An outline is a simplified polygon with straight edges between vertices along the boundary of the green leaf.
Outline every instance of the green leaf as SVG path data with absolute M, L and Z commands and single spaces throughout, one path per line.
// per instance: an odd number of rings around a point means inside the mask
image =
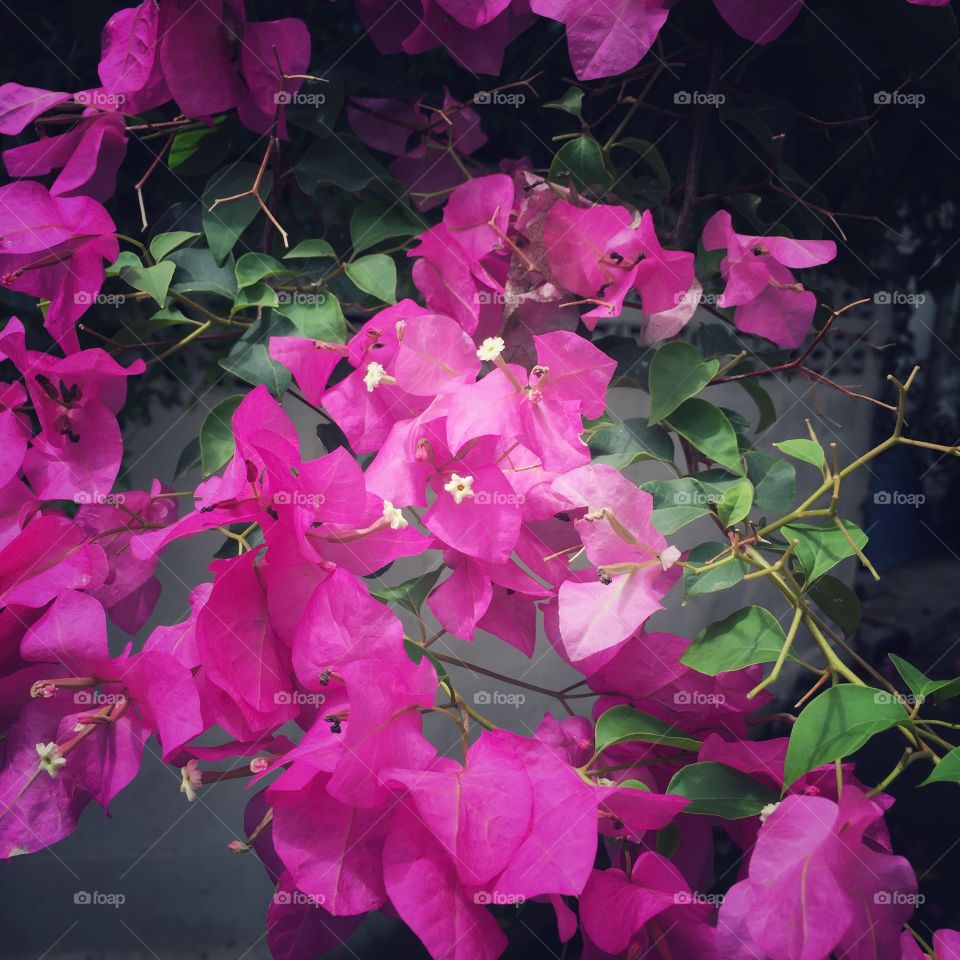
M 133 267 L 143 269 L 143 264 L 139 256 L 131 251 L 121 251 L 114 263 L 108 266 L 105 271 L 106 276 L 111 277 L 119 276 L 123 269 Z
M 933 680 L 901 658 L 893 654 L 888 655 L 902 678 L 916 698 L 920 703 L 934 695 L 938 701 L 950 699 L 960 694 L 960 678 L 949 680 Z
M 193 437 L 187 444 L 182 451 L 177 462 L 174 474 L 174 479 L 178 479 L 187 473 L 201 466 L 202 458 L 199 437 Z
M 419 664 L 425 655 L 437 672 L 438 680 L 445 681 L 449 681 L 449 676 L 443 663 L 432 652 L 405 636 L 403 640 L 405 652 L 411 661 L 415 664 Z
M 388 239 L 406 238 L 419 234 L 428 224 L 394 200 L 377 199 L 364 204 L 355 209 L 350 219 L 350 232 L 354 256 Z
M 345 264 L 345 273 L 360 290 L 386 303 L 396 303 L 397 272 L 395 263 L 390 256 L 383 254 L 371 254 Z
M 213 206 L 216 200 L 242 194 L 252 188 L 258 174 L 258 166 L 251 163 L 239 163 L 231 167 L 217 172 L 209 181 L 202 196 L 202 228 L 210 249 L 218 264 L 222 264 L 246 228 L 253 222 L 260 209 L 255 196 L 245 196 Z M 263 175 L 258 191 L 259 196 L 266 202 L 272 188 L 273 175 L 268 169 Z
M 289 336 L 295 334 L 296 329 L 290 320 L 272 311 L 266 313 L 245 332 L 243 336 L 233 347 L 227 357 L 218 361 L 221 367 L 240 379 L 255 386 L 263 383 L 275 397 L 280 398 L 290 384 L 291 376 L 288 369 L 272 360 L 268 351 L 269 338 L 273 336 Z
M 651 400 L 649 423 L 653 425 L 673 413 L 683 402 L 699 393 L 716 374 L 720 363 L 716 360 L 705 362 L 695 347 L 682 341 L 671 341 L 658 349 L 651 363 L 649 377 L 649 389 Z
M 672 188 L 672 180 L 668 169 L 656 145 L 646 140 L 635 138 L 626 138 L 619 141 L 615 146 L 626 148 L 637 154 L 640 159 L 646 162 L 660 181 L 666 194 L 669 194 Z
M 228 462 L 235 452 L 235 440 L 232 427 L 232 416 L 246 395 L 240 394 L 228 397 L 217 404 L 205 417 L 199 433 L 199 444 L 203 477 L 209 476 Z
M 279 297 L 280 303 L 276 311 L 289 319 L 294 325 L 302 336 L 322 341 L 341 343 L 346 341 L 346 322 L 339 302 L 336 297 L 329 293 L 321 293 L 308 295 L 292 294 L 282 292 Z
M 786 641 L 786 635 L 776 618 L 767 609 L 757 606 L 748 606 L 710 625 L 697 635 L 681 658 L 681 662 L 700 673 L 711 676 L 730 671 L 738 670 L 751 665 L 776 661 Z
M 795 439 L 772 444 L 786 455 L 802 461 L 821 469 L 826 465 L 825 454 L 821 446 L 814 441 L 806 439 Z
M 358 138 L 349 134 L 340 134 L 335 137 L 327 137 L 314 142 L 296 166 L 296 178 L 302 189 L 309 194 L 313 194 L 321 184 L 331 184 L 350 192 L 358 192 L 374 181 L 391 179 L 388 171 L 370 152 Z
M 613 178 L 606 166 L 600 146 L 593 138 L 581 136 L 564 144 L 554 157 L 549 170 L 549 178 L 552 182 L 564 185 L 571 181 L 578 191 L 587 191 L 596 185 L 605 191 L 613 185 Z
M 436 584 L 444 568 L 440 567 L 435 570 L 420 575 L 395 586 L 380 586 L 370 590 L 371 595 L 386 603 L 396 603 L 408 610 L 415 615 L 419 613 L 427 597 Z
M 236 262 L 235 270 L 238 286 L 242 288 L 252 285 L 270 276 L 287 276 L 292 275 L 294 271 L 269 255 L 251 252 L 243 254 Z
M 653 498 L 652 522 L 658 531 L 665 536 L 673 533 L 688 523 L 710 513 L 709 505 L 711 501 L 698 482 L 692 476 L 673 480 L 651 481 L 641 485 L 640 489 L 650 493 Z
M 717 506 L 718 517 L 726 529 L 740 522 L 749 515 L 753 502 L 754 492 L 753 487 L 749 480 L 744 479 L 729 488 L 722 496 Z
M 555 101 L 542 104 L 546 108 L 560 110 L 572 115 L 582 121 L 582 103 L 584 95 L 584 90 L 570 85 L 562 97 Z
M 808 582 L 814 581 L 832 568 L 842 560 L 855 555 L 854 549 L 840 530 L 832 523 L 823 525 L 798 523 L 784 526 L 781 531 L 788 541 L 795 539 L 799 541 L 794 554 L 804 571 Z M 868 538 L 858 526 L 851 521 L 843 520 L 842 522 L 854 543 L 861 549 L 866 545 Z
M 745 561 L 738 559 L 730 560 L 711 570 L 698 574 L 685 567 L 683 571 L 683 604 L 693 597 L 726 589 L 740 582 L 749 569 Z M 688 556 L 686 563 L 696 566 L 703 566 L 730 547 L 729 543 L 709 542 L 695 547 Z
M 668 423 L 669 427 L 688 440 L 692 445 L 711 459 L 736 473 L 743 473 L 739 458 L 739 450 L 735 433 L 729 421 L 719 409 L 704 400 L 695 398 L 686 400 L 671 414 Z
M 243 288 L 239 291 L 231 310 L 231 316 L 244 309 L 253 307 L 260 308 L 270 308 L 278 306 L 278 296 L 276 291 L 267 284 L 259 282 Z
M 758 815 L 764 807 L 779 800 L 779 792 L 746 774 L 722 763 L 712 762 L 700 762 L 686 765 L 674 775 L 666 789 L 666 793 L 683 796 L 691 800 L 690 805 L 683 809 L 683 813 L 715 816 L 730 820 L 742 819 Z
M 662 856 L 669 858 L 673 856 L 679 846 L 681 835 L 679 827 L 676 823 L 669 823 L 667 826 L 659 829 L 656 834 L 656 852 Z
M 191 239 L 197 237 L 200 233 L 189 231 L 175 231 L 173 232 L 157 234 L 150 242 L 149 247 L 150 253 L 154 260 L 158 262 Z
M 760 417 L 756 429 L 757 433 L 762 433 L 777 420 L 776 407 L 769 393 L 753 378 L 737 381 L 756 404 Z
M 919 786 L 923 786 L 938 782 L 960 782 L 960 748 L 955 748 L 943 756 L 928 777 Z
M 124 267 L 120 272 L 121 278 L 131 286 L 145 293 L 155 300 L 159 307 L 163 308 L 176 267 L 173 262 L 166 261 L 147 268 L 134 266 Z
M 291 250 L 284 255 L 284 259 L 328 258 L 336 261 L 337 255 L 333 247 L 326 239 L 309 239 L 299 243 Z
M 792 727 L 786 758 L 784 787 L 788 787 L 806 773 L 820 766 L 855 753 L 874 735 L 902 723 L 911 723 L 906 709 L 888 693 L 869 687 L 850 684 L 842 684 L 829 689 L 812 700 L 800 714 Z
M 224 266 L 218 266 L 211 253 L 207 248 L 194 247 L 177 250 L 168 256 L 167 260 L 177 265 L 177 273 L 171 287 L 173 291 L 184 293 L 198 292 L 215 294 L 233 301 L 238 291 L 232 258 L 228 258 Z
M 213 118 L 214 126 L 182 131 L 175 136 L 168 154 L 168 167 L 182 175 L 194 176 L 209 172 L 222 163 L 230 149 L 232 140 L 231 129 L 237 124 L 227 124 L 225 115 Z
M 596 756 L 604 750 L 621 743 L 638 741 L 665 746 L 669 746 L 692 751 L 699 751 L 701 744 L 698 740 L 691 738 L 675 726 L 655 717 L 622 704 L 607 711 L 597 720 L 595 735 Z
M 847 638 L 851 637 L 859 624 L 861 612 L 860 602 L 855 592 L 842 581 L 832 576 L 822 576 L 811 588 L 809 594 L 820 609 L 839 627 Z
M 658 427 L 649 427 L 644 419 L 634 418 L 620 423 L 594 426 L 588 440 L 588 445 L 595 461 L 612 464 L 620 470 L 638 461 L 655 460 L 672 463 L 674 455 L 674 443 L 666 431 Z
M 792 507 L 796 497 L 796 471 L 793 465 L 781 459 L 753 451 L 747 451 L 744 456 L 748 478 L 754 486 L 754 506 L 761 512 L 772 517 L 781 517 L 788 513 Z

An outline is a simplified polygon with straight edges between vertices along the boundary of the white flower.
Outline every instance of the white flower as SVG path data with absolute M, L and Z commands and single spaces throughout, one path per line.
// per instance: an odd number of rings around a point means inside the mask
M 198 770 L 197 759 L 191 759 L 185 766 L 181 768 L 182 780 L 180 788 L 180 792 L 186 795 L 188 801 L 191 802 L 197 799 L 197 795 L 196 790 L 202 785 L 202 772 Z
M 383 507 L 383 518 L 389 522 L 390 528 L 394 530 L 403 529 L 408 526 L 408 521 L 403 517 L 402 510 L 396 507 L 389 501 L 385 500 Z
M 370 362 L 367 366 L 366 372 L 364 378 L 364 383 L 368 392 L 373 392 L 376 387 L 383 381 L 386 375 L 383 365 L 377 362 Z
M 759 816 L 760 818 L 760 822 L 763 823 L 772 815 L 779 805 L 779 802 L 775 803 L 770 803 L 764 806 L 760 812 Z
M 472 490 L 473 480 L 472 476 L 461 476 L 456 473 L 453 473 L 449 482 L 444 485 L 444 490 L 452 495 L 456 504 L 461 504 L 465 497 L 474 498 L 474 491 Z
M 671 545 L 661 552 L 659 557 L 661 568 L 665 572 L 671 568 L 681 557 L 681 551 L 675 546 Z
M 482 361 L 487 361 L 491 362 L 501 355 L 505 347 L 505 343 L 502 337 L 487 337 L 476 352 L 478 358 Z
M 66 764 L 66 758 L 60 755 L 58 745 L 54 742 L 50 742 L 46 744 L 39 743 L 35 745 L 39 758 L 39 765 L 40 769 L 46 772 L 52 778 L 56 778 L 60 772 L 60 768 Z

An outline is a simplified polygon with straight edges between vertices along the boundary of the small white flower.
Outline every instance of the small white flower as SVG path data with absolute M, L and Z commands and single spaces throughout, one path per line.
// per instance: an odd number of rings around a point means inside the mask
M 461 476 L 456 473 L 453 473 L 449 482 L 444 485 L 444 490 L 452 495 L 456 504 L 461 504 L 465 497 L 474 498 L 474 492 L 472 488 L 473 482 L 473 476 Z
M 50 742 L 46 744 L 39 743 L 35 745 L 39 758 L 39 765 L 40 769 L 46 772 L 52 778 L 56 778 L 60 772 L 60 768 L 66 764 L 66 758 L 60 755 L 58 745 L 54 742 Z
M 476 352 L 478 358 L 482 361 L 492 362 L 499 357 L 505 348 L 505 341 L 500 337 L 490 337 L 485 339 Z
M 377 362 L 370 362 L 367 366 L 366 372 L 364 378 L 364 383 L 368 392 L 373 392 L 376 387 L 384 380 L 386 373 L 383 365 Z
M 181 768 L 182 780 L 180 788 L 180 792 L 186 795 L 188 801 L 191 802 L 197 799 L 197 795 L 196 790 L 202 785 L 202 772 L 198 770 L 197 759 L 191 759 L 185 766 Z
M 669 570 L 681 557 L 681 551 L 675 546 L 671 545 L 661 552 L 659 556 L 660 564 L 663 571 Z
M 763 807 L 759 814 L 760 822 L 763 823 L 772 815 L 779 805 L 779 802 L 775 803 L 769 803 Z
M 408 522 L 404 517 L 400 508 L 396 508 L 390 501 L 385 500 L 383 507 L 383 518 L 389 522 L 390 528 L 394 530 L 403 529 L 408 526 Z

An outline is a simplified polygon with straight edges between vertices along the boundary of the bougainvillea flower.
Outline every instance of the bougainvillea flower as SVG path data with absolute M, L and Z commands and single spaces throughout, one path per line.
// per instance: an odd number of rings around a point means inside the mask
M 667 0 L 617 0 L 612 4 L 598 0 L 577 3 L 572 0 L 531 0 L 531 9 L 535 13 L 564 23 L 571 62 L 578 78 L 584 80 L 616 75 L 632 68 L 644 57 L 654 42 L 668 15 L 669 7 Z
M 614 646 L 633 634 L 651 614 L 662 608 L 660 601 L 676 581 L 680 571 L 675 567 L 665 569 L 660 559 L 668 544 L 652 524 L 652 498 L 623 477 L 615 468 L 604 465 L 593 465 L 578 468 L 554 482 L 553 490 L 565 498 L 573 509 L 586 507 L 588 512 L 574 523 L 583 543 L 587 557 L 597 570 L 596 579 L 591 582 L 578 582 L 570 578 L 561 586 L 559 594 L 559 624 L 563 645 L 571 660 L 577 661 Z
M 518 440 L 541 457 L 544 468 L 553 471 L 568 470 L 589 461 L 589 451 L 581 438 L 583 417 L 596 418 L 604 413 L 606 390 L 615 370 L 616 363 L 582 337 L 564 330 L 533 337 L 538 361 L 529 374 L 518 366 L 500 363 L 492 372 L 476 383 L 456 391 L 451 401 L 447 418 L 447 435 L 451 448 L 458 449 L 469 440 L 486 435 L 495 435 Z
M 730 213 L 721 209 L 704 226 L 703 243 L 706 250 L 724 249 L 727 253 L 721 262 L 721 272 L 726 282 L 725 290 L 717 302 L 720 307 L 737 307 L 733 320 L 738 329 L 761 336 L 783 347 L 794 348 L 801 344 L 810 327 L 816 306 L 816 297 L 795 280 L 792 269 L 807 268 L 827 263 L 837 255 L 834 241 L 802 241 L 787 237 L 742 235 L 733 231 Z
M 363 918 L 335 917 L 327 912 L 317 898 L 306 896 L 298 890 L 289 873 L 280 874 L 276 891 L 270 902 L 267 915 L 267 943 L 274 960 L 312 960 L 343 945 Z
M 497 960 L 507 945 L 507 939 L 494 917 L 461 883 L 453 860 L 417 812 L 401 807 L 391 820 L 383 851 L 384 882 L 391 904 L 402 919 L 418 936 L 432 956 L 460 960 Z
M 27 632 L 21 646 L 21 655 L 28 661 L 61 664 L 73 677 L 91 678 L 90 689 L 97 684 L 107 684 L 113 697 L 125 696 L 134 706 L 149 729 L 157 732 L 166 757 L 202 731 L 199 702 L 188 669 L 168 654 L 153 651 L 130 655 L 129 648 L 117 657 L 111 659 L 107 645 L 105 616 L 101 604 L 91 596 L 73 590 L 63 593 Z M 90 692 L 88 701 L 95 708 L 99 700 Z
M 123 367 L 104 351 L 96 348 L 58 358 L 50 354 L 26 350 L 22 324 L 13 317 L 3 331 L 0 352 L 14 363 L 23 376 L 41 427 L 25 457 L 24 470 L 38 497 L 52 499 L 60 498 L 78 502 L 92 502 L 110 493 L 118 472 L 122 453 L 122 442 L 116 416 L 126 397 L 126 377 L 140 373 L 146 368 L 143 360 L 137 360 L 128 367 Z
M 69 353 L 79 348 L 74 322 L 93 304 L 100 290 L 105 274 L 104 262 L 116 260 L 119 248 L 112 219 L 98 202 L 88 197 L 54 197 L 40 183 L 20 181 L 0 187 L 0 273 L 3 284 L 12 290 L 50 300 L 43 323 L 56 341 Z
M 247 22 L 243 3 L 236 0 L 215 0 L 211 3 L 194 3 L 189 0 L 170 0 L 160 6 L 160 59 L 167 85 L 174 100 L 187 116 L 200 120 L 235 107 L 243 123 L 256 133 L 267 133 L 282 105 L 281 93 L 293 94 L 304 82 L 299 77 L 283 82 L 282 76 L 303 75 L 309 66 L 310 36 L 303 21 L 291 18 L 261 23 Z
M 87 535 L 78 524 L 61 515 L 51 514 L 46 516 L 36 515 L 0 551 L 0 605 L 20 605 L 32 608 L 43 607 L 64 591 L 94 589 L 104 582 L 108 571 L 106 556 L 100 546 L 89 541 Z
M 65 767 L 57 777 L 40 775 L 36 745 L 56 741 L 57 730 L 65 713 L 74 707 L 72 699 L 56 697 L 31 701 L 23 710 L 18 721 L 6 732 L 0 778 L 0 859 L 44 849 L 72 833 L 79 817 L 92 797 Z
M 647 948 L 653 943 L 663 942 L 665 932 L 675 933 L 680 940 L 683 934 L 675 928 L 690 925 L 698 928 L 700 945 L 709 947 L 702 953 L 670 952 L 670 956 L 695 956 L 711 960 L 719 960 L 719 955 L 712 947 L 714 932 L 707 922 L 710 910 L 706 904 L 694 902 L 688 885 L 675 866 L 664 857 L 652 852 L 644 852 L 638 856 L 628 877 L 620 867 L 613 867 L 602 871 L 594 870 L 580 898 L 580 920 L 585 936 L 607 954 L 620 955 L 633 942 L 637 944 L 636 956 L 644 956 Z
M 791 25 L 804 5 L 803 0 L 714 0 L 717 10 L 732 29 L 742 37 L 754 43 L 766 44 L 776 39 Z
M 52 196 L 86 196 L 102 202 L 108 199 L 114 192 L 117 172 L 125 156 L 127 144 L 123 117 L 116 113 L 94 113 L 83 118 L 68 132 L 9 149 L 3 152 L 4 163 L 10 176 L 17 178 L 41 177 L 56 169 L 62 170 L 49 188 Z
M 19 134 L 33 120 L 48 110 L 70 99 L 72 95 L 69 93 L 24 86 L 17 83 L 9 82 L 0 85 L 0 133 L 11 135 Z
M 76 516 L 77 523 L 100 544 L 107 556 L 109 571 L 104 585 L 90 592 L 99 600 L 115 623 L 130 634 L 135 633 L 150 615 L 159 597 L 161 584 L 154 575 L 156 558 L 139 558 L 128 549 L 134 532 L 143 527 L 164 526 L 177 516 L 176 499 L 163 496 L 164 488 L 156 480 L 149 491 L 138 491 L 114 495 L 101 501 L 84 502 Z
M 882 823 L 883 808 L 852 785 L 845 785 L 840 804 L 819 796 L 787 796 L 765 820 L 750 858 L 748 878 L 733 886 L 721 906 L 718 931 L 721 945 L 729 949 L 723 956 L 747 957 L 752 945 L 759 954 L 794 960 L 817 960 L 835 951 L 852 960 L 876 956 L 898 956 L 901 927 L 913 911 L 916 878 L 908 862 L 877 846 L 868 836 Z
M 550 270 L 555 282 L 595 305 L 583 315 L 585 323 L 620 315 L 626 295 L 634 288 L 639 294 L 644 312 L 649 315 L 668 313 L 681 305 L 695 283 L 693 255 L 685 251 L 668 251 L 659 243 L 649 209 L 636 218 L 623 206 L 598 204 L 581 208 L 565 201 L 558 201 L 551 206 L 543 224 L 543 239 L 547 247 Z

